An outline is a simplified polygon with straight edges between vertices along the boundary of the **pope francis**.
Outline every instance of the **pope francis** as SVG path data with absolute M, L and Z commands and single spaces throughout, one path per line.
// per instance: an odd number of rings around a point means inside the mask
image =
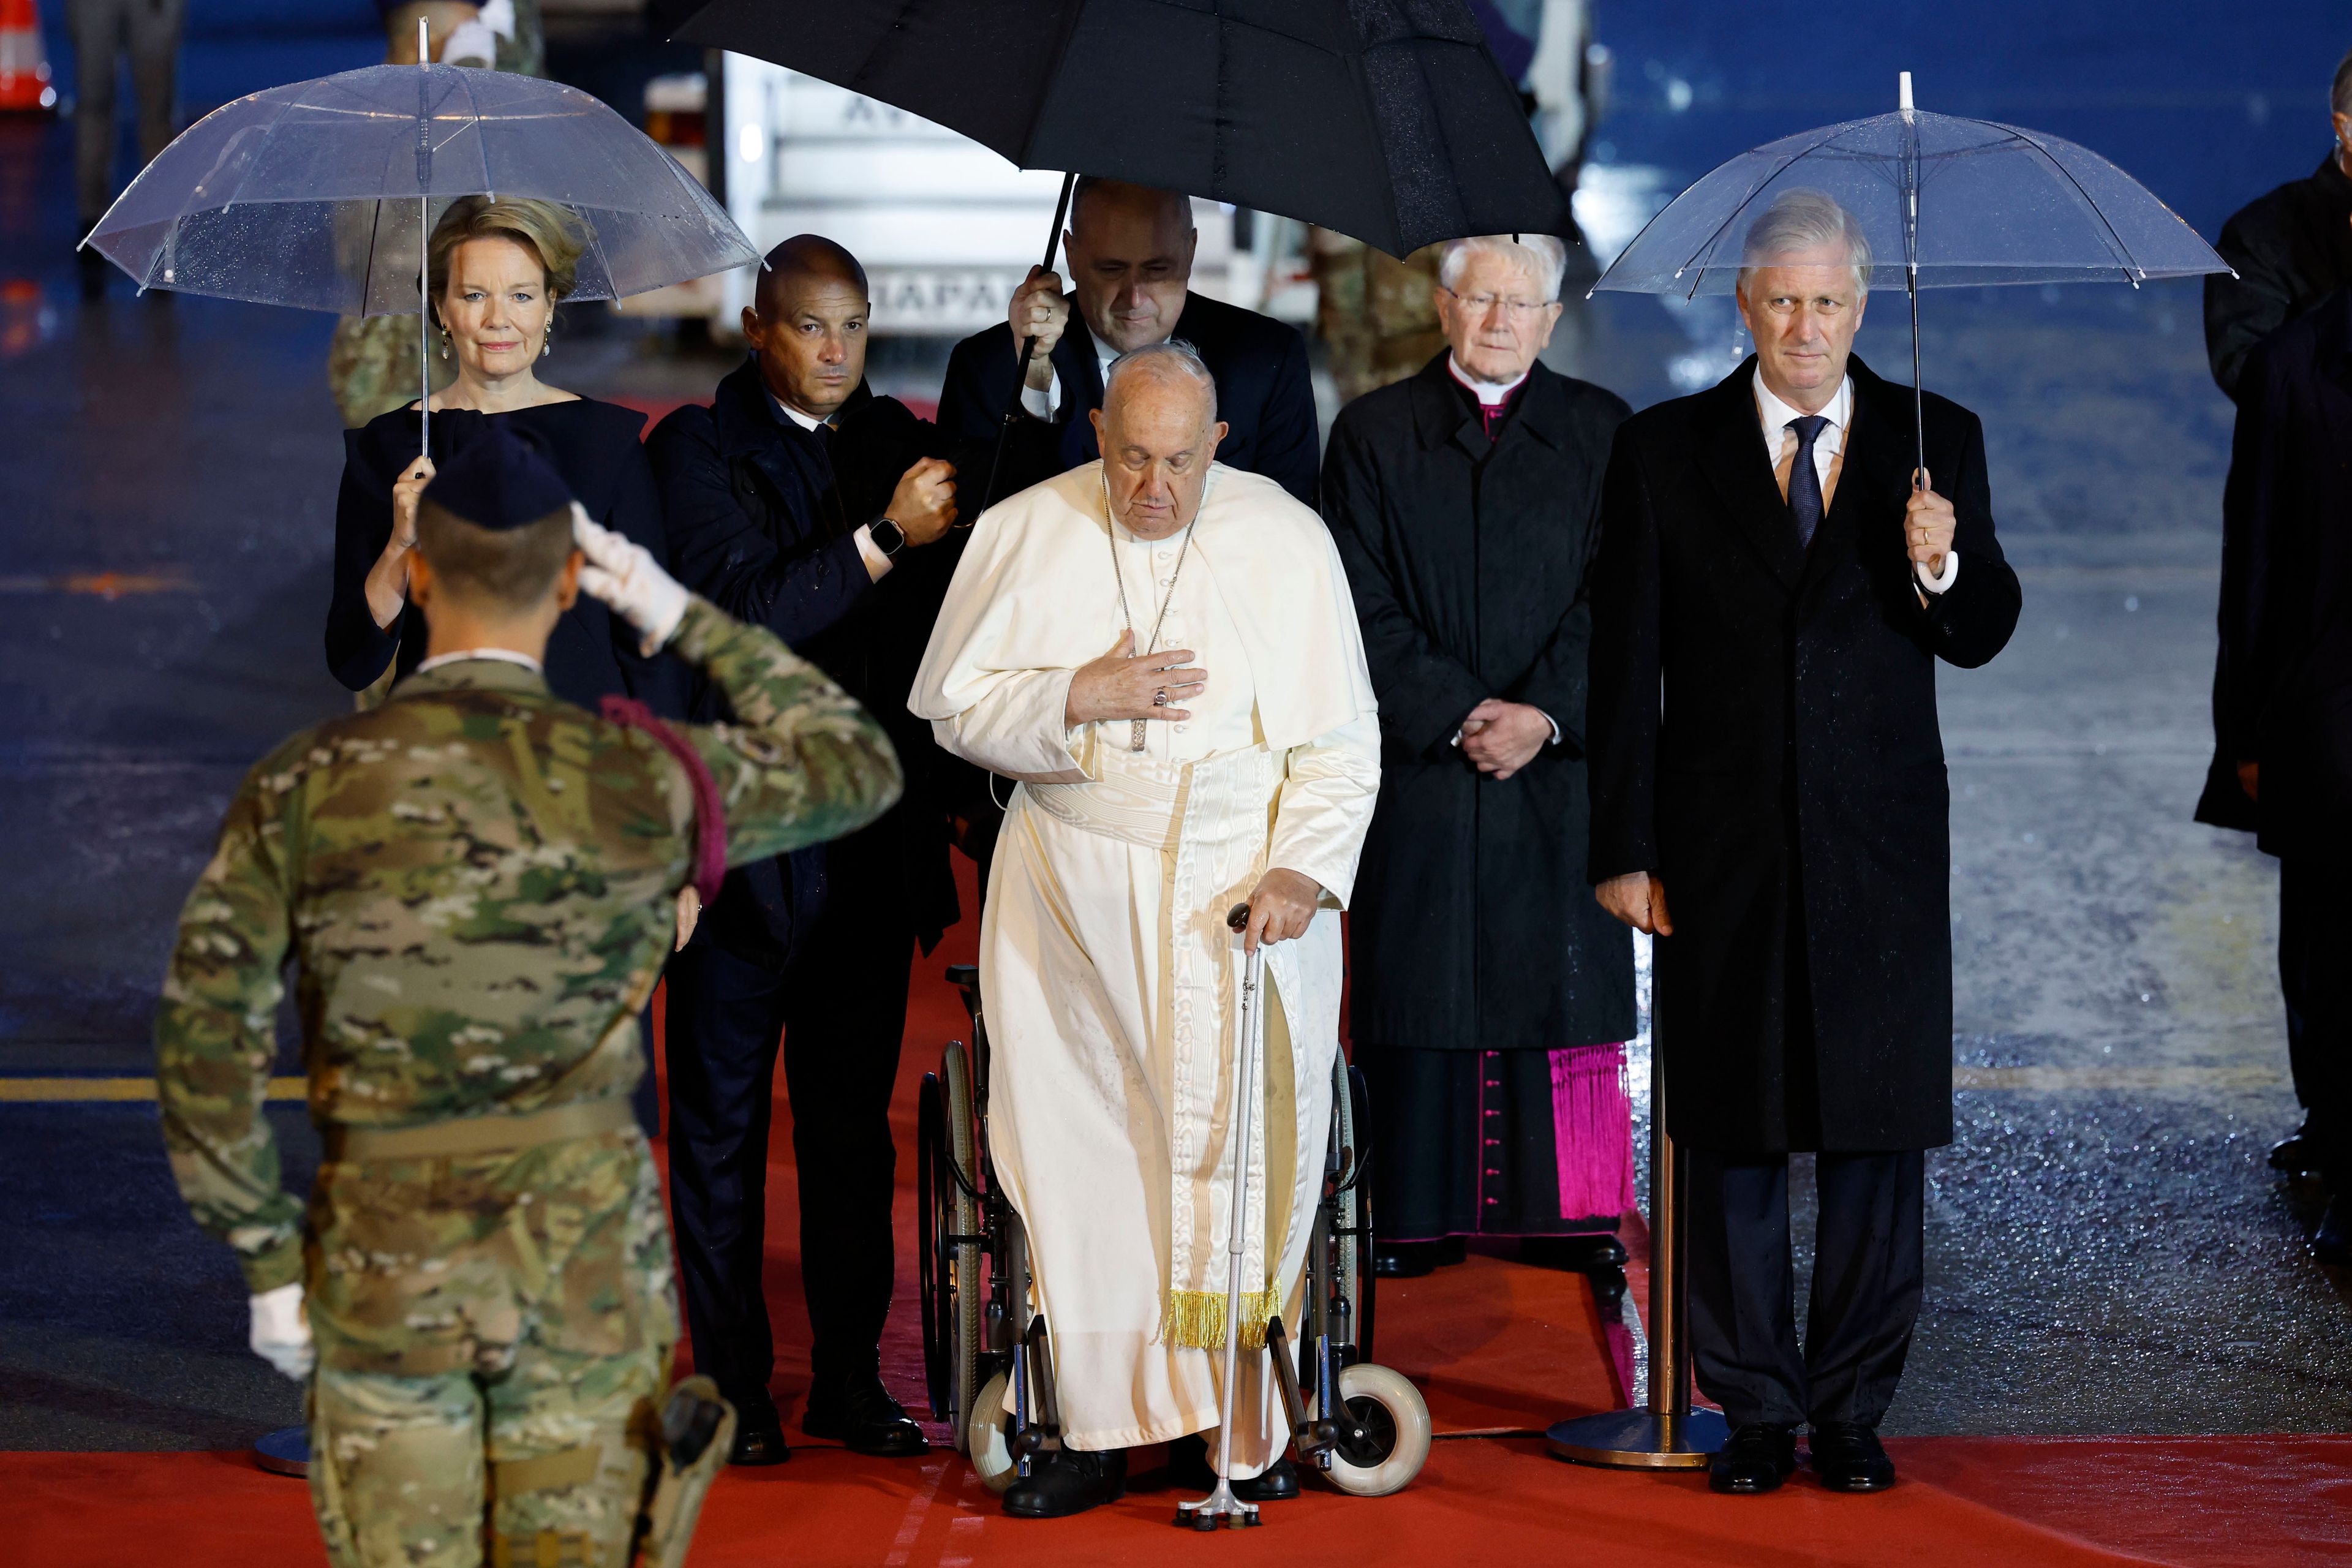
M 1016 782 L 995 853 L 981 937 L 981 984 L 992 1039 L 991 1144 L 995 1165 L 1029 1235 L 1037 1299 L 1054 1342 L 1065 1445 L 1004 1496 L 1007 1513 L 1055 1518 L 1115 1500 L 1123 1491 L 1126 1447 L 1174 1440 L 1178 1469 L 1205 1470 L 1202 1433 L 1218 1425 L 1232 1165 L 1238 980 L 1244 950 L 1270 943 L 1261 1136 L 1243 1184 L 1249 1219 L 1244 1323 L 1297 1311 L 1303 1261 L 1321 1175 L 1342 983 L 1339 921 L 1377 795 L 1380 732 L 1359 629 L 1339 561 L 1318 516 L 1268 479 L 1219 466 L 1214 381 L 1189 345 L 1170 341 L 1128 353 L 1112 366 L 1096 424 L 1104 458 L 1021 493 L 980 517 L 948 595 L 909 700 L 948 750 Z M 1296 1495 L 1269 1380 L 1248 1369 L 1236 1394 L 1232 1469 L 1251 1501 Z M 1224 911 L 1245 898 L 1253 914 L 1239 940 L 1225 929 Z

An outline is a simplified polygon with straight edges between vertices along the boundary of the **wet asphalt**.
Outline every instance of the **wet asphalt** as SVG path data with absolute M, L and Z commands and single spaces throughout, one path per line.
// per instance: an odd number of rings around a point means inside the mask
M 2204 374 L 2194 285 L 1930 295 L 1926 313 L 1928 383 L 1984 416 L 1997 518 L 2027 600 L 2015 642 L 1984 671 L 1945 671 L 1939 696 L 1952 779 L 1958 1142 L 1930 1160 L 1928 1305 L 1888 1427 L 1910 1434 L 2340 1431 L 2352 1425 L 2352 1281 L 2315 1266 L 2304 1249 L 2315 1194 L 2273 1180 L 2262 1153 L 2294 1123 L 2275 986 L 2275 868 L 2243 840 L 2188 820 L 2205 763 L 2221 489 L 2231 411 Z M 198 300 L 79 299 L 58 214 L 68 210 L 65 127 L 0 122 L 0 1076 L 121 1076 L 147 1071 L 146 1026 L 174 914 L 243 769 L 277 738 L 344 707 L 319 651 L 341 441 L 324 384 L 325 318 Z M 164 1170 L 151 1105 L 0 1103 L 0 1448 L 110 1449 L 236 1447 L 299 1415 L 297 1393 L 244 1351 L 244 1290 L 226 1254 L 190 1225 Z M 1604 298 L 1574 318 L 1552 357 L 1642 405 L 1714 379 L 1737 361 L 1728 307 Z M 582 316 L 549 379 L 599 395 L 689 396 L 724 369 Z M 1888 374 L 1908 355 L 1897 300 L 1883 300 L 1860 351 Z M 297 1106 L 272 1110 L 298 1183 L 316 1155 Z M 918 395 L 936 355 L 901 349 L 890 379 Z

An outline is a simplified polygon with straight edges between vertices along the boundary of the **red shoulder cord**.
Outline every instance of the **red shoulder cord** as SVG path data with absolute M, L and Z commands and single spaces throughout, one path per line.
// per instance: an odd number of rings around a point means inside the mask
M 723 804 L 716 781 L 694 747 L 640 700 L 610 693 L 601 699 L 602 716 L 609 721 L 643 731 L 679 762 L 688 773 L 693 795 L 695 816 L 695 847 L 690 881 L 706 908 L 718 897 L 726 868 L 726 826 Z

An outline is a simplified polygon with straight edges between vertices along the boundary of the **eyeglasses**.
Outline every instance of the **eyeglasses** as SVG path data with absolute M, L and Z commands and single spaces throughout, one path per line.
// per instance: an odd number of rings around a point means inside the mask
M 1484 316 L 1499 305 L 1509 321 L 1516 324 L 1526 322 L 1538 313 L 1550 309 L 1553 302 L 1515 300 L 1486 293 L 1464 295 L 1440 284 L 1442 289 L 1475 315 Z

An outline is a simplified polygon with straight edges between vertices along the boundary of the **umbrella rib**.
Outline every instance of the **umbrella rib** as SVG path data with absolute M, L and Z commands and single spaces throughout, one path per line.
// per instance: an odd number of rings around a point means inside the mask
M 1719 225 L 1676 270 L 1678 277 L 1702 252 L 1711 248 L 1755 195 L 1800 159 L 1810 155 L 1855 122 L 1842 122 L 1825 130 L 1818 140 L 1788 156 L 1768 174 L 1753 184 L 1738 203 L 1734 205 Z M 1707 268 L 1701 266 L 1699 278 L 1694 280 L 1686 299 L 1694 299 Z M 1638 245 L 1639 234 L 1633 244 Z M 1627 248 L 1629 252 L 1634 247 L 1630 244 Z M 1663 208 L 1657 216 L 1664 217 Z
M 2144 279 L 2147 271 L 2137 264 L 2129 248 L 2098 204 L 2067 168 L 2032 133 L 2016 127 L 2002 126 L 2032 147 L 2063 175 L 2077 193 L 2105 231 L 2113 247 L 2122 256 L 2125 270 L 2128 273 L 2136 272 Z

